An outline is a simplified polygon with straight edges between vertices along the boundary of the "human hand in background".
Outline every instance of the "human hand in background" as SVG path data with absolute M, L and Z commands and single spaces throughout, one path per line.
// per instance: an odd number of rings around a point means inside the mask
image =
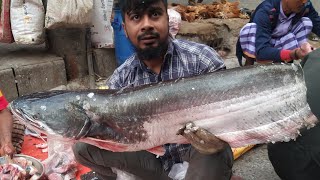
M 303 44 L 302 44 L 300 48 L 303 52 L 303 53 L 307 54 L 313 51 L 314 49 L 314 47 L 307 42 Z
M 297 57 L 298 59 L 302 59 L 308 54 L 314 50 L 314 48 L 307 42 L 305 43 L 303 43 L 300 48 L 297 48 L 297 53 L 296 51 Z
M 11 142 L 9 143 L 1 143 L 0 150 L 0 156 L 8 155 L 12 157 L 12 156 L 15 152 L 15 149 L 12 143 Z

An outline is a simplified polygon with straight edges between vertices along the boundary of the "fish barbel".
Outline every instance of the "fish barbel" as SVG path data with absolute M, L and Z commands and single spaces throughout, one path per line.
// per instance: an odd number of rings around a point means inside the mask
M 271 65 L 259 65 L 232 69 L 210 73 L 193 77 L 185 78 L 137 87 L 117 90 L 92 90 L 70 91 L 57 91 L 37 93 L 20 97 L 11 103 L 12 112 L 35 130 L 47 134 L 53 134 L 61 137 L 84 142 L 112 151 L 135 151 L 151 149 L 169 143 L 187 143 L 183 136 L 177 135 L 178 131 L 190 122 L 201 128 L 205 129 L 220 139 L 228 143 L 233 147 L 241 147 L 247 145 L 290 140 L 298 135 L 301 128 L 314 126 L 317 121 L 312 115 L 310 108 L 306 100 L 306 88 L 301 65 L 273 64 Z

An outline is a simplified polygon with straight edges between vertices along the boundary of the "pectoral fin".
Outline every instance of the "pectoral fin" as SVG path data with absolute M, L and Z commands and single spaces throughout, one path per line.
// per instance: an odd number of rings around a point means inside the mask
M 179 130 L 177 134 L 184 136 L 191 144 L 193 147 L 197 149 L 200 153 L 205 154 L 213 154 L 219 152 L 224 149 L 227 145 L 227 143 L 226 142 L 221 140 L 214 135 L 208 131 L 202 128 L 196 126 L 192 123 L 188 123 L 185 127 Z
M 147 151 L 156 155 L 163 156 L 165 154 L 165 150 L 163 146 L 158 146 L 151 149 L 148 149 Z

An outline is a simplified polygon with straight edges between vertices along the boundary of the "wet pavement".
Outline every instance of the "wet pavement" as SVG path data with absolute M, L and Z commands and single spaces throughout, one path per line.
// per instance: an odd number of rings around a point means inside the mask
M 233 173 L 238 176 L 242 177 L 245 180 L 280 180 L 280 179 L 275 172 L 268 158 L 267 150 L 267 146 L 265 145 L 261 145 L 256 147 L 240 157 L 240 158 L 235 161 L 233 168 Z

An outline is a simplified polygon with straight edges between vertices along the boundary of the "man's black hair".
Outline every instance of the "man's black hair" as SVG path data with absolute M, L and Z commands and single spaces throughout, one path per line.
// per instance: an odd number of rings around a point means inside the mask
M 125 17 L 125 13 L 128 12 L 133 11 L 131 10 L 136 10 L 136 9 L 144 11 L 153 4 L 162 1 L 164 4 L 166 9 L 167 7 L 167 0 L 119 0 L 119 5 L 121 10 L 121 14 L 124 22 Z

